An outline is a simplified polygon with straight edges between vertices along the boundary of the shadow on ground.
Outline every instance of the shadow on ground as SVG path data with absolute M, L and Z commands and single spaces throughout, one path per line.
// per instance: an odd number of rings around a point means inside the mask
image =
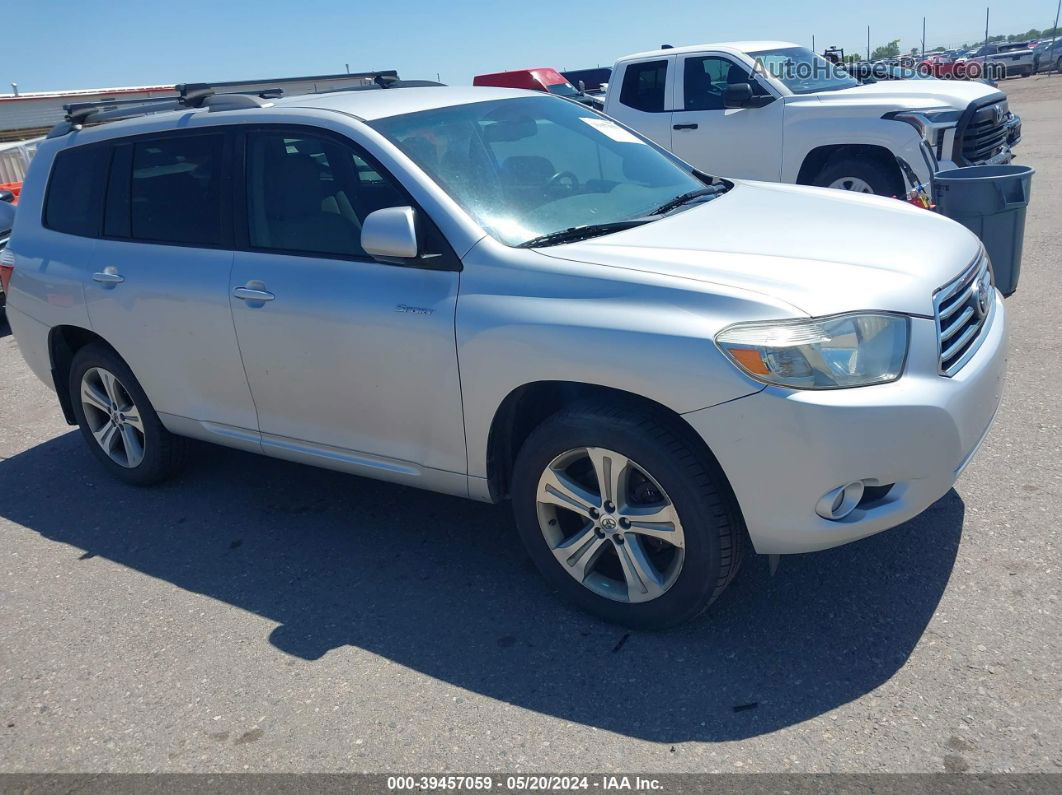
M 311 661 L 344 644 L 353 644 L 433 677 L 520 707 L 622 734 L 661 742 L 738 740 L 795 724 L 854 700 L 885 682 L 905 663 L 933 613 L 948 580 L 961 535 L 965 506 L 954 492 L 902 528 L 836 550 L 784 559 L 776 577 L 769 577 L 764 559 L 751 556 L 736 581 L 704 618 L 670 633 L 627 633 L 570 609 L 553 598 L 521 550 L 506 506 L 490 506 L 211 447 L 204 449 L 186 475 L 162 487 L 142 491 L 111 481 L 90 457 L 73 431 L 0 463 L 0 515 L 57 542 L 72 545 L 80 557 L 100 556 L 177 586 L 256 613 L 279 624 L 262 643 Z

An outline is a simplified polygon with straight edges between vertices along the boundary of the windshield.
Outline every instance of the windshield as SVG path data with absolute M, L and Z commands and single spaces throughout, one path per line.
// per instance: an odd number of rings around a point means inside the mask
M 493 237 L 511 246 L 574 227 L 610 223 L 641 217 L 679 195 L 706 187 L 685 165 L 606 118 L 572 102 L 542 96 L 480 102 L 383 118 L 369 124 L 397 145 Z
M 757 71 L 768 74 L 781 82 L 795 94 L 808 94 L 856 87 L 860 84 L 842 66 L 833 64 L 805 47 L 791 47 L 772 50 L 765 50 L 749 53 L 757 62 Z
M 570 97 L 576 97 L 580 96 L 579 92 L 568 82 L 549 85 L 547 88 L 548 92 L 559 96 Z

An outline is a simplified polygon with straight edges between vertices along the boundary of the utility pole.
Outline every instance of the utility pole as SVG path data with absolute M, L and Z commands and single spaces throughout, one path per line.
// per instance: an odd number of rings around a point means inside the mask
M 867 61 L 869 62 L 871 59 L 870 31 L 870 27 L 868 24 L 867 31 Z
M 990 78 L 986 73 L 987 69 L 989 30 L 990 7 L 986 7 L 986 17 L 985 40 L 985 53 L 983 57 L 983 63 L 982 76 Z
M 1062 0 L 1060 0 L 1056 9 L 1056 15 L 1052 37 L 1052 42 L 1057 42 L 1059 37 L 1058 34 L 1058 28 L 1060 12 L 1062 12 Z M 1055 59 L 1055 66 L 1057 66 L 1060 59 Z
M 816 41 L 814 33 L 812 36 L 812 52 L 816 52 Z M 1062 2 L 1062 0 L 1059 1 Z
M 926 18 L 924 15 L 923 20 L 921 47 L 921 51 L 922 59 L 925 60 L 926 50 Z

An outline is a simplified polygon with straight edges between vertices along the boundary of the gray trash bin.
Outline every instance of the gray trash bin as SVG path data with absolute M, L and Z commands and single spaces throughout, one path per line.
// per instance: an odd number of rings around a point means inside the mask
M 996 165 L 967 167 L 940 172 L 934 176 L 934 200 L 940 213 L 963 224 L 981 239 L 991 259 L 997 288 L 1007 297 L 1016 290 L 1019 279 L 1026 213 L 1034 171 L 1031 167 L 1016 165 Z

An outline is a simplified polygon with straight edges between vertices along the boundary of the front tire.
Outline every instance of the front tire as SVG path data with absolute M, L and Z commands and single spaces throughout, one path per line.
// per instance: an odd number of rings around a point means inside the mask
M 635 628 L 659 629 L 690 620 L 705 610 L 732 580 L 741 564 L 745 540 L 744 526 L 728 484 L 715 462 L 686 439 L 684 430 L 673 420 L 637 407 L 590 401 L 564 410 L 543 422 L 522 445 L 513 471 L 512 498 L 517 527 L 528 553 L 547 581 L 570 601 L 605 620 Z
M 70 396 L 76 419 L 86 443 L 93 454 L 111 475 L 132 485 L 151 485 L 166 479 L 183 464 L 187 441 L 166 431 L 139 383 L 127 365 L 112 349 L 100 344 L 90 344 L 80 349 L 72 360 L 69 379 Z
M 905 193 L 898 168 L 888 168 L 884 163 L 873 159 L 861 158 L 850 155 L 841 155 L 830 159 L 812 182 L 817 186 L 889 197 L 902 197 Z

